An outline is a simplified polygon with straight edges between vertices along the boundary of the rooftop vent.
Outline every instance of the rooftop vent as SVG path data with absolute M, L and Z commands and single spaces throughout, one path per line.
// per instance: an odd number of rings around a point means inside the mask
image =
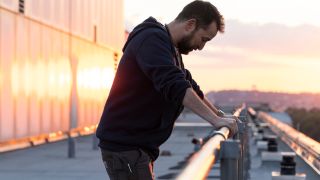
M 281 166 L 280 172 L 272 172 L 272 180 L 289 180 L 287 179 L 294 180 L 305 180 L 306 178 L 306 174 L 302 173 L 297 174 L 296 171 L 296 163 L 294 159 L 295 157 L 295 153 L 291 152 L 286 152 L 288 153 L 282 153 L 282 160 L 280 164 Z
M 19 0 L 19 10 L 18 8 L 19 12 L 19 13 L 24 14 L 25 8 L 25 0 Z

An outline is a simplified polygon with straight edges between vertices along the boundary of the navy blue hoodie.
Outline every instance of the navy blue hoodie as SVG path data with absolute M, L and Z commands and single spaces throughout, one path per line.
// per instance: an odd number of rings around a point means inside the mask
M 177 60 L 182 56 L 176 53 L 170 35 L 165 26 L 157 22 L 154 18 L 150 17 L 138 26 L 131 32 L 123 49 L 123 55 L 120 61 L 110 93 L 104 108 L 100 122 L 96 132 L 97 136 L 100 140 L 99 146 L 103 149 L 114 151 L 120 151 L 131 150 L 140 148 L 148 152 L 154 160 L 159 156 L 159 146 L 168 139 L 172 131 L 175 121 L 183 109 L 182 103 L 187 88 L 192 87 L 202 99 L 203 94 L 196 82 L 192 78 L 190 72 L 183 67 L 183 63 Z

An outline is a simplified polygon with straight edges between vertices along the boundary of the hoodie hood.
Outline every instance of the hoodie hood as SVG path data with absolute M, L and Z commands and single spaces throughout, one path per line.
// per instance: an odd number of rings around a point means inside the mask
M 130 32 L 128 39 L 125 44 L 122 50 L 124 52 L 129 42 L 138 34 L 144 30 L 151 28 L 158 28 L 163 30 L 166 31 L 164 26 L 160 23 L 154 18 L 152 17 L 150 17 L 144 21 L 133 29 L 132 32 Z

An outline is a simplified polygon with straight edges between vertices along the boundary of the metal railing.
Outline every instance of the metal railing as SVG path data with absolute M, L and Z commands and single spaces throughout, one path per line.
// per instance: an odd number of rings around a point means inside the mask
M 225 140 L 225 137 L 228 137 L 229 133 L 229 129 L 225 127 L 220 128 L 218 134 L 214 134 L 212 138 L 207 141 L 198 152 L 193 155 L 190 162 L 185 168 L 182 172 L 177 178 L 177 180 L 183 180 L 194 179 L 192 180 L 200 179 L 204 179 L 207 175 L 209 172 L 212 165 L 216 160 L 218 151 L 219 151 L 220 147 L 220 143 Z
M 269 124 L 270 124 L 270 129 L 281 138 L 282 141 L 284 142 L 304 160 L 310 166 L 319 174 L 320 174 L 320 143 L 314 140 L 302 133 L 296 130 L 290 126 L 274 118 L 266 113 L 262 112 L 258 112 L 258 118 Z
M 247 153 L 248 148 L 244 146 L 248 145 L 245 130 L 246 132 L 246 115 L 245 106 L 243 105 L 239 108 L 237 108 L 233 115 L 238 117 L 244 123 L 238 123 L 239 132 L 237 134 L 233 139 L 226 139 L 229 135 L 229 129 L 225 127 L 220 128 L 218 131 L 213 131 L 205 138 L 205 141 L 201 148 L 191 157 L 189 162 L 176 179 L 179 180 L 199 180 L 206 179 L 210 171 L 213 164 L 219 159 L 221 159 L 220 171 L 221 179 L 224 180 L 240 180 L 247 179 L 248 169 L 244 171 L 248 164 L 248 159 L 243 156 L 248 154 Z

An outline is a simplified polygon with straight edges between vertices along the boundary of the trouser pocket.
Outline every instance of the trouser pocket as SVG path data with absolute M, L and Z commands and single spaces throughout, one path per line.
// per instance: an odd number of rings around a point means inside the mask
M 145 152 L 141 150 L 140 149 L 141 155 L 136 164 L 136 168 L 137 176 L 140 178 L 138 179 L 149 180 L 153 180 L 154 178 L 153 168 L 153 164 L 149 155 Z
M 153 170 L 151 161 L 149 156 L 144 152 L 140 150 L 134 150 L 118 152 L 113 152 L 104 150 L 100 150 L 102 151 L 102 158 L 108 174 L 111 180 L 126 180 L 124 179 L 133 180 L 150 180 L 154 179 L 153 176 Z
M 125 168 L 124 167 L 122 162 L 118 159 L 118 155 L 112 152 L 104 151 L 102 149 L 102 157 L 103 163 L 107 172 L 108 176 L 109 176 L 110 180 L 124 180 L 128 179 L 128 174 Z

